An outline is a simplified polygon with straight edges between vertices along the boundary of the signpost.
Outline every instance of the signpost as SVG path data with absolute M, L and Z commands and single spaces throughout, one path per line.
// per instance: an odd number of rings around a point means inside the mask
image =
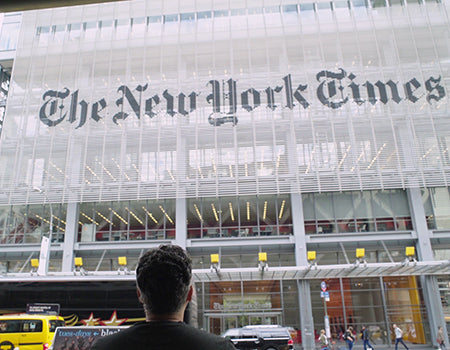
M 323 299 L 324 305 L 324 312 L 325 316 L 324 317 L 324 321 L 326 336 L 329 340 L 331 337 L 331 333 L 330 328 L 329 317 L 327 311 L 327 301 L 330 301 L 329 294 L 327 290 L 327 286 L 325 281 L 321 281 L 321 298 Z

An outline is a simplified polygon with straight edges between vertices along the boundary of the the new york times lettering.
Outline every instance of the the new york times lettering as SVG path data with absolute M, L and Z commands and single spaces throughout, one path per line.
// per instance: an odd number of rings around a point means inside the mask
M 195 112 L 203 100 L 211 110 L 208 114 L 208 122 L 215 127 L 228 123 L 234 125 L 238 124 L 238 115 L 263 108 L 271 110 L 300 108 L 307 109 L 312 103 L 305 98 L 308 88 L 308 84 L 294 83 L 293 77 L 289 74 L 280 79 L 279 84 L 258 89 L 252 87 L 239 90 L 239 82 L 233 79 L 223 80 L 210 80 L 205 87 L 205 91 L 182 92 L 175 94 L 167 89 L 160 93 L 152 92 L 148 84 L 132 87 L 123 84 L 116 90 L 119 96 L 110 107 L 104 97 L 90 102 L 80 98 L 80 90 L 71 91 L 66 87 L 62 91 L 48 90 L 43 95 L 43 103 L 39 112 L 40 121 L 50 127 L 56 126 L 65 120 L 79 128 L 86 124 L 88 119 L 98 122 L 110 113 L 115 124 L 132 116 L 136 118 L 153 118 L 165 115 L 171 117 L 177 116 L 186 117 Z M 316 95 L 319 103 L 331 109 L 338 109 L 349 103 L 360 105 L 381 103 L 385 105 L 390 102 L 398 104 L 402 102 L 415 103 L 424 97 L 429 104 L 439 101 L 447 95 L 441 83 L 441 76 L 428 78 L 424 83 L 413 77 L 409 81 L 403 82 L 388 80 L 358 82 L 357 76 L 340 68 L 335 72 L 323 70 L 316 74 L 316 79 L 319 84 L 316 88 Z

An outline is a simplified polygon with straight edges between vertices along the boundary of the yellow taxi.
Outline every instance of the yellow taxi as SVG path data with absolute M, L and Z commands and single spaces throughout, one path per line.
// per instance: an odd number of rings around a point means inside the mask
M 51 345 L 56 328 L 59 327 L 65 326 L 64 320 L 61 316 L 51 315 L 14 314 L 16 315 L 8 315 L 0 316 L 0 350 L 47 350 Z

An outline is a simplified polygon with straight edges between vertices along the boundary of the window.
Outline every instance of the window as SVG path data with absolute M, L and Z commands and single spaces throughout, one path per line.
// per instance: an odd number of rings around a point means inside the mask
M 408 203 L 405 190 L 394 190 L 376 191 L 360 191 L 346 192 L 303 194 L 303 206 L 305 225 L 306 234 L 325 233 L 379 231 L 412 230 L 412 222 Z
M 25 332 L 42 332 L 42 321 L 40 320 L 24 320 L 22 324 L 22 331 Z
M 60 320 L 49 320 L 49 332 L 55 332 L 57 327 L 63 327 L 65 326 L 65 322 Z

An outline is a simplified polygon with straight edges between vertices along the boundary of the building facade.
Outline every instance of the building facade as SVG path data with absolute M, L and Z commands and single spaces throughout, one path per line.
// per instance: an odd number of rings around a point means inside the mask
M 435 343 L 437 329 L 449 317 L 450 201 L 450 131 L 448 94 L 450 90 L 449 2 L 432 0 L 241 1 L 134 1 L 30 11 L 3 16 L 2 42 L 6 105 L 0 142 L 0 258 L 3 280 L 0 309 L 15 309 L 37 297 L 39 289 L 63 286 L 54 296 L 65 311 L 86 318 L 116 310 L 121 318 L 135 318 L 140 305 L 120 305 L 120 289 L 132 290 L 130 274 L 118 275 L 116 296 L 100 304 L 109 288 L 101 282 L 120 268 L 116 258 L 126 256 L 131 271 L 144 250 L 162 243 L 180 244 L 190 252 L 195 266 L 196 303 L 190 314 L 197 326 L 219 334 L 227 329 L 248 324 L 272 323 L 292 327 L 305 349 L 313 349 L 317 331 L 325 327 L 336 340 L 348 325 L 370 327 L 374 340 L 388 344 L 394 323 L 400 324 L 409 343 Z M 29 263 L 45 250 L 42 240 L 50 235 L 49 266 L 43 275 L 29 274 Z M 97 296 L 89 302 L 61 292 L 68 284 Z M 75 257 L 82 258 L 84 273 L 76 275 Z M 211 263 L 211 254 L 219 254 L 219 264 Z M 414 252 L 405 257 L 405 247 L 414 247 Z M 98 284 L 83 284 L 88 278 Z

